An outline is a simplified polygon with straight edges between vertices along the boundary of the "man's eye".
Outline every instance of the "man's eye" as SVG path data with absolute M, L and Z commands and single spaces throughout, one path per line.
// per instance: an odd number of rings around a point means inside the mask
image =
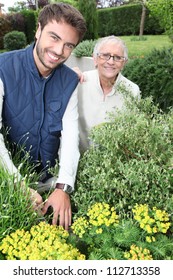
M 52 35 L 51 37 L 54 41 L 58 41 L 58 38 L 57 37 Z
M 73 50 L 75 46 L 72 44 L 67 43 L 66 42 L 65 47 L 71 50 Z

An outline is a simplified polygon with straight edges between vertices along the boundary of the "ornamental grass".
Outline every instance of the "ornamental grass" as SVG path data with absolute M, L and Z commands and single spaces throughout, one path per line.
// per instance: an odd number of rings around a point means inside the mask
M 18 229 L 29 229 L 34 224 L 39 222 L 42 217 L 33 208 L 30 197 L 31 195 L 28 187 L 29 185 L 29 180 L 25 177 L 25 187 L 21 187 L 21 181 L 15 181 L 14 176 L 11 176 L 0 167 L 0 241 L 7 235 L 14 231 Z

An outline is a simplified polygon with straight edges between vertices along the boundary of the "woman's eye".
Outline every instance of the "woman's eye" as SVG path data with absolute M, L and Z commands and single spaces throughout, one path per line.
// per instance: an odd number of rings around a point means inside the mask
M 105 59 L 109 59 L 110 57 L 110 55 L 108 54 L 104 54 L 102 55 Z

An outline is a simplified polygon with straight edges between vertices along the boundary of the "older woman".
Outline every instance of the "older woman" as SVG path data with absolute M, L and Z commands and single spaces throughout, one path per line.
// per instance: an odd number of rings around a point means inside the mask
M 96 70 L 93 70 L 84 72 L 85 82 L 81 83 L 78 88 L 78 96 L 79 118 L 80 142 L 80 150 L 84 151 L 89 148 L 90 142 L 88 138 L 91 128 L 95 126 L 108 120 L 108 112 L 113 112 L 117 109 L 122 109 L 124 102 L 124 95 L 130 95 L 139 98 L 140 94 L 140 90 L 138 86 L 134 83 L 126 78 L 121 74 L 121 71 L 125 65 L 128 59 L 127 49 L 124 43 L 120 38 L 114 36 L 110 36 L 99 39 L 95 46 L 93 54 L 93 58 Z

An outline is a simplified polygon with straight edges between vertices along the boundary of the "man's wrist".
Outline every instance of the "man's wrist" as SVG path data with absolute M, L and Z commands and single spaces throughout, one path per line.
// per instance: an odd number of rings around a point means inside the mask
M 55 189 L 60 189 L 69 194 L 72 193 L 73 190 L 71 186 L 67 184 L 60 183 L 56 183 Z

